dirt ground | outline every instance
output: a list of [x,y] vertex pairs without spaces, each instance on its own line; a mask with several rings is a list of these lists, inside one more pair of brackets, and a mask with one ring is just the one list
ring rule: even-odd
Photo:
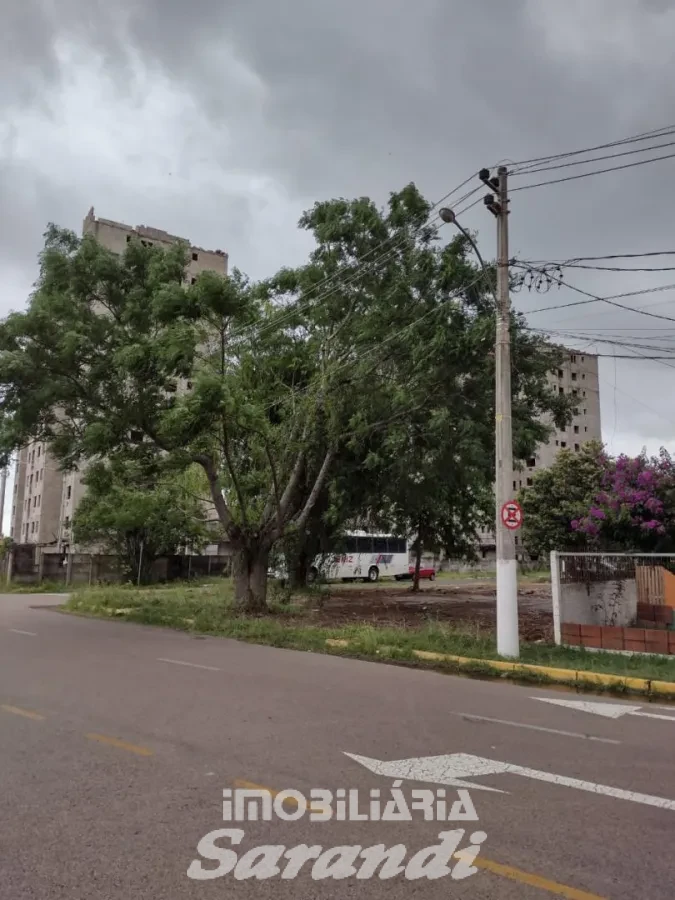
[[[495,630],[495,582],[436,583],[424,582],[418,595],[412,592],[409,585],[400,586],[383,582],[375,586],[357,585],[332,585],[317,615],[319,621],[326,625],[353,624],[359,622],[382,625],[422,625],[430,621],[464,623],[489,631]],[[553,625],[550,584],[519,585],[520,634],[522,639],[530,641],[553,641]]]

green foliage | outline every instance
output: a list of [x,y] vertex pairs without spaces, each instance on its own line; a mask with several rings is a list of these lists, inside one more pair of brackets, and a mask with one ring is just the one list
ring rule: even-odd
[[142,581],[147,579],[153,561],[160,557],[173,554],[182,549],[199,551],[209,540],[204,507],[190,490],[190,482],[196,480],[192,472],[164,475],[159,460],[146,457],[142,462],[128,454],[118,453],[106,462],[95,462],[89,468],[85,477],[87,490],[76,511],[73,522],[74,538],[77,544],[102,546],[108,552],[119,555],[128,578],[136,582],[140,571]]
[[552,466],[534,474],[532,485],[522,490],[520,498],[524,516],[522,530],[523,543],[530,554],[547,556],[551,550],[584,551],[588,546],[588,538],[584,533],[573,530],[572,523],[585,514],[602,485],[604,451],[600,442],[588,442],[577,452],[561,449]]
[[[235,592],[239,605],[265,609],[265,576],[270,550],[282,540],[301,547],[307,537],[335,531],[356,515],[416,532],[422,525],[424,543],[468,550],[469,536],[483,512],[487,515],[493,460],[494,396],[494,303],[490,290],[493,278],[475,267],[462,237],[443,247],[435,230],[426,224],[431,205],[409,184],[381,210],[367,198],[318,202],[299,222],[317,241],[307,264],[253,286],[236,270],[225,279],[209,272],[186,284],[187,247],[158,248],[131,241],[119,257],[90,238],[49,227],[38,282],[25,312],[11,314],[0,326],[0,458],[33,439],[45,441],[65,469],[93,460],[92,478],[104,477],[94,466],[118,455],[142,466],[147,451],[164,473],[200,466],[222,532],[236,549]],[[566,400],[549,392],[545,373],[557,363],[556,351],[524,330],[521,320],[513,318],[514,443],[520,457],[548,433],[537,416],[550,412],[559,424],[567,416]],[[111,482],[97,500],[99,520],[107,523],[154,521],[151,501]],[[80,534],[94,534],[91,500],[79,518]]]

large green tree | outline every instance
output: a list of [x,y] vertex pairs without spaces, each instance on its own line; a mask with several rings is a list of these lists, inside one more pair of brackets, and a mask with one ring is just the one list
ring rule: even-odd
[[0,326],[0,444],[5,456],[31,439],[45,440],[64,467],[105,459],[118,451],[147,442],[178,469],[196,464],[202,467],[223,534],[234,547],[235,594],[242,608],[265,609],[267,562],[270,549],[291,523],[304,524],[334,455],[334,423],[317,379],[316,351],[309,334],[287,326],[287,312],[264,304],[236,270],[227,280],[206,271],[194,285],[186,283],[187,249],[181,244],[166,250],[131,242],[120,257],[108,251],[88,236],[80,240],[73,233],[50,227],[41,259],[39,279],[25,312],[11,314]]
[[128,577],[133,580],[147,581],[154,560],[183,550],[198,551],[210,541],[205,505],[196,497],[194,490],[195,479],[190,471],[178,474],[164,471],[159,458],[139,458],[137,453],[118,453],[105,461],[96,461],[86,470],[85,481],[87,490],[74,515],[73,530],[75,543],[98,546],[118,556]]
[[[435,229],[428,227],[429,206],[412,184],[393,196],[384,210],[365,198],[322,202],[306,213],[300,224],[312,232],[317,245],[307,266],[284,271],[266,285],[276,303],[307,293],[312,286],[338,281],[319,311],[325,329],[324,360],[335,360],[346,374],[332,382],[335,390],[352,391],[355,383],[363,386],[351,420],[372,426],[354,429],[335,456],[321,505],[314,508],[312,527],[294,538],[292,554],[295,577],[301,580],[328,529],[335,535],[343,525],[366,521],[416,537],[417,551],[441,549],[470,556],[477,526],[495,518],[491,490],[494,473],[494,339],[495,335],[494,270],[478,269],[467,241],[458,235],[444,245]],[[550,392],[546,375],[559,364],[560,351],[528,332],[521,317],[512,318],[515,458],[526,458],[550,432],[541,417],[549,414],[560,426],[568,415],[568,400]],[[360,264],[362,274],[355,278],[355,265]]]
[[529,554],[546,556],[553,550],[586,550],[590,539],[583,531],[573,529],[572,524],[584,516],[602,488],[606,457],[601,442],[589,442],[582,445],[580,451],[560,450],[552,466],[533,475],[532,485],[521,490],[520,499],[523,510],[522,540]]
[[[393,195],[384,211],[367,198],[317,203],[299,222],[317,241],[306,266],[283,270],[263,284],[251,285],[235,270],[226,280],[210,272],[186,284],[187,247],[178,245],[166,251],[132,241],[120,257],[103,248],[91,237],[80,238],[53,227],[47,233],[38,282],[25,312],[11,314],[0,326],[0,449],[5,456],[31,439],[45,440],[64,467],[106,458],[133,445],[151,444],[177,470],[196,464],[202,468],[224,537],[234,546],[235,596],[249,610],[265,610],[267,563],[273,545],[305,534],[317,502],[326,503],[325,519],[334,524],[355,496],[353,483],[347,485],[349,468],[369,473],[369,485],[389,475],[388,435],[436,409],[448,436],[469,431],[464,443],[488,462],[492,454],[494,305],[484,273],[474,266],[459,239],[444,247],[429,222],[430,206],[412,185]],[[562,403],[547,392],[541,374],[551,363],[551,351],[526,337],[514,319],[515,344],[529,347],[514,369],[514,419],[528,435],[538,434],[537,413],[550,410],[562,416]],[[362,505],[377,512],[391,505],[363,488]],[[464,449],[454,459],[453,485],[466,458]]]

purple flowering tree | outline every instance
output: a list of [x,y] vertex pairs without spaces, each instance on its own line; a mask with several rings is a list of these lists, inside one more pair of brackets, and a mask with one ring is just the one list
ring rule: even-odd
[[602,549],[611,549],[666,552],[675,544],[675,467],[669,453],[663,448],[657,457],[648,458],[645,452],[633,459],[624,455],[614,458],[603,455],[602,489],[597,493],[586,514],[570,523],[573,530],[586,535],[590,542]]

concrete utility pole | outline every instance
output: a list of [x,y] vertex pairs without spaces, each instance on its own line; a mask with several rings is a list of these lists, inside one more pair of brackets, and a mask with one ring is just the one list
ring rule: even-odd
[[510,325],[509,268],[508,219],[508,175],[506,167],[500,166],[496,178],[490,178],[489,170],[481,170],[480,177],[489,188],[497,192],[497,201],[492,194],[485,198],[485,204],[497,219],[497,303],[495,361],[496,367],[495,422],[496,458],[495,484],[496,502],[496,542],[497,572],[496,593],[498,654],[510,657],[519,657],[519,640],[517,567],[514,531],[506,527],[502,518],[502,508],[512,497],[513,469]]
[[4,535],[4,513],[6,492],[6,488],[8,473],[7,467],[2,469],[0,476],[0,535]]

